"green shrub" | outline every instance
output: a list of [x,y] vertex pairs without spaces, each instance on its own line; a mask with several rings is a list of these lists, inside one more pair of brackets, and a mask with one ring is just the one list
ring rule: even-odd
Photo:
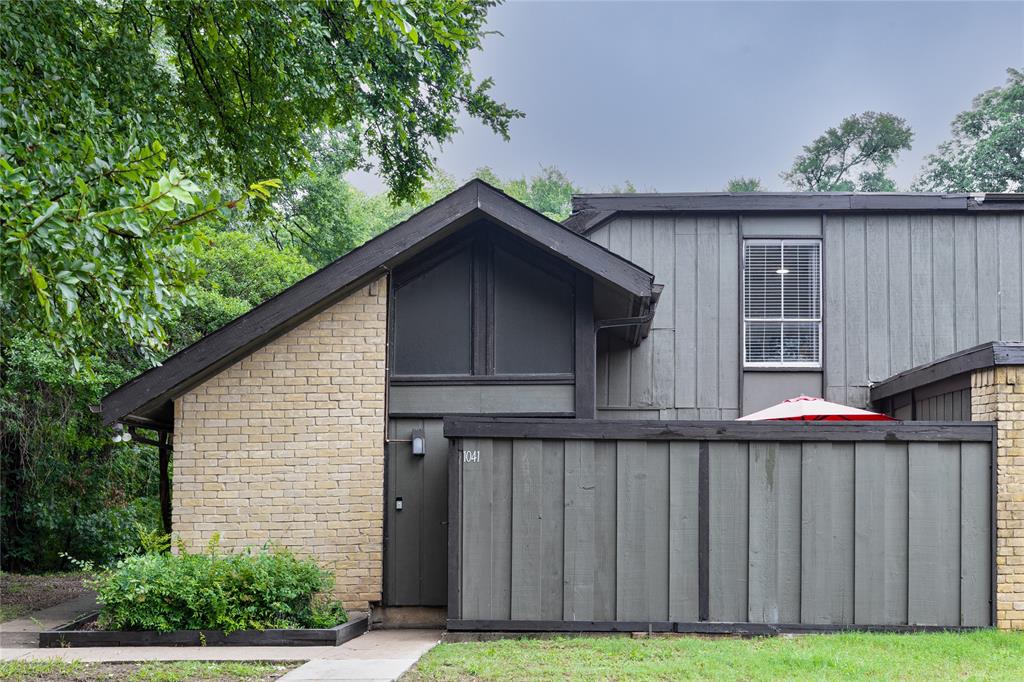
[[333,577],[310,560],[298,559],[288,551],[276,548],[249,549],[237,554],[219,553],[214,539],[206,552],[190,553],[179,547],[177,554],[155,552],[128,557],[109,569],[101,572],[92,583],[102,607],[99,624],[107,630],[218,630],[226,632],[247,629],[331,627],[347,620],[347,615],[339,603],[325,597],[333,585]]

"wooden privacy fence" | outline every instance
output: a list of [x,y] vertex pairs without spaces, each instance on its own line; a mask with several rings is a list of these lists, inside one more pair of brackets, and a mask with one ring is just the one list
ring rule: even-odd
[[456,629],[551,630],[637,630],[696,632],[768,632],[780,630],[946,628],[990,626],[994,623],[993,425],[972,423],[830,423],[636,422],[446,418],[445,434],[450,440],[449,628]]

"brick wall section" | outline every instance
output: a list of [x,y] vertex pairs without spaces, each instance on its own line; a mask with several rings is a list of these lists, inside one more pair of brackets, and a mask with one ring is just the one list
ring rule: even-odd
[[997,541],[997,625],[1005,629],[1024,629],[1024,366],[998,366],[993,368],[975,371],[972,377],[972,421],[997,421],[997,482],[998,488],[996,505]]
[[216,531],[224,548],[258,546],[270,539],[314,559],[335,573],[337,594],[349,608],[363,608],[382,597],[383,483],[385,416],[386,286],[384,278],[358,291],[175,400],[173,499],[173,530],[189,547],[203,548]]

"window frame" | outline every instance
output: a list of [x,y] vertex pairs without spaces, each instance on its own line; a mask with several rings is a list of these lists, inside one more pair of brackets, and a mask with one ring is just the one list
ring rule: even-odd
[[[741,294],[740,299],[742,327],[741,343],[742,365],[745,369],[819,370],[823,368],[824,338],[823,243],[821,238],[805,237],[751,237],[741,239]],[[818,315],[814,317],[785,317],[785,306],[784,273],[780,275],[780,304],[782,316],[776,317],[747,317],[747,247],[754,244],[780,245],[780,262],[784,262],[785,249],[787,245],[814,245],[817,249],[817,307]],[[782,356],[778,361],[748,361],[747,335],[750,323],[767,323],[780,324],[780,352],[784,353],[785,338],[783,334],[786,323],[817,323],[817,359],[813,361],[785,361]]]

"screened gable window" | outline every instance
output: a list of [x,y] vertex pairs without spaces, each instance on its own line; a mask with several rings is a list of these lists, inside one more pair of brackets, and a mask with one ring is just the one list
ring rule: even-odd
[[819,367],[821,362],[821,243],[817,240],[773,240],[751,239],[744,241],[743,302],[744,312],[744,362],[747,367]]

